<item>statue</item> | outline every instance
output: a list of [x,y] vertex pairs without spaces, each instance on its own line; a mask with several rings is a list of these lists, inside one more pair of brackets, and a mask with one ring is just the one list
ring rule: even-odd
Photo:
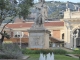
[[37,14],[35,19],[35,23],[36,25],[41,26],[43,23],[42,18],[42,14],[40,13],[41,9],[36,7],[37,11]]
[[33,26],[37,27],[36,26],[36,25],[40,27],[41,25],[42,27],[44,23],[46,18],[47,18],[47,9],[45,8],[47,8],[45,4],[44,3],[45,0],[40,0],[38,1],[42,4],[38,5],[35,6],[35,7],[37,11],[36,12],[36,17],[34,21],[35,22]]

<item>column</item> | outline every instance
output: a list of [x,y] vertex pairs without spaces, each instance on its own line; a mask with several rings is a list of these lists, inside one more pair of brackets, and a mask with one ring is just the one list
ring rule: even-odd
[[73,45],[73,34],[71,30],[70,33],[70,41],[71,49],[74,48]]
[[76,34],[73,35],[74,39],[74,48],[76,48]]
[[76,38],[74,38],[74,48],[76,48]]

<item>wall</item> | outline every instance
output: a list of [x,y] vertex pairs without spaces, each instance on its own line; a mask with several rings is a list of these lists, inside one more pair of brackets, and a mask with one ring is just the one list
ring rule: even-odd
[[60,30],[53,30],[53,37],[60,39]]
[[[20,42],[20,38],[14,38],[6,39],[5,37],[4,42],[5,43],[19,43]],[[30,39],[26,38],[21,38],[22,43],[28,43],[28,40]]]
[[80,11],[73,11],[73,12],[69,10],[66,10],[64,13],[64,19],[71,18],[80,18]]

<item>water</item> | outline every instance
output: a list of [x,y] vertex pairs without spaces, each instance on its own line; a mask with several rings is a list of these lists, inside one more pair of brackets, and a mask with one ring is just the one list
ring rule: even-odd
[[42,53],[40,53],[40,55],[39,60],[54,60],[54,54],[52,53],[53,54],[47,53],[49,54],[45,55]]

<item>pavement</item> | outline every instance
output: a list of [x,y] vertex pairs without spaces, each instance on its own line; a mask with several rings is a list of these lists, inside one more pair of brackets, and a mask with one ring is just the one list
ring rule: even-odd
[[61,47],[61,49],[66,50],[68,52],[73,52],[73,50],[67,48]]
[[75,58],[79,58],[79,57],[72,54],[66,54],[66,56],[69,56]]
[[24,59],[28,59],[30,57],[25,55],[21,58]]

